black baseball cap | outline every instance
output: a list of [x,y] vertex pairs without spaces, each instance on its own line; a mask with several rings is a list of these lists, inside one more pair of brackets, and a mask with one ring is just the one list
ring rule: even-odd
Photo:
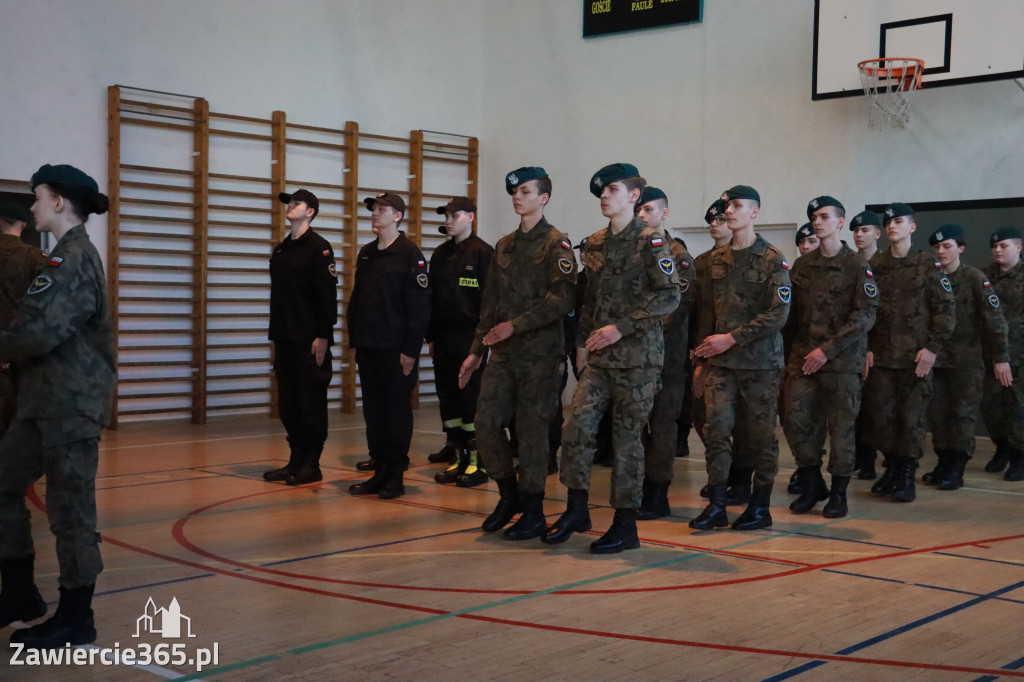
[[406,209],[404,201],[398,194],[387,192],[380,192],[377,196],[364,199],[364,203],[368,209],[372,211],[375,205],[379,203],[393,208],[404,216]]
[[[435,209],[437,214],[444,215],[448,213],[453,213],[461,211],[476,213],[477,209],[475,204],[470,197],[462,196],[453,197],[445,206],[440,206]],[[447,229],[445,224],[438,227],[438,232],[442,234],[447,234]]]
[[309,207],[314,209],[314,219],[319,211],[319,202],[317,197],[311,191],[304,189],[300,189],[291,194],[283,192],[278,195],[278,200],[282,203],[287,204],[294,200],[304,202]]

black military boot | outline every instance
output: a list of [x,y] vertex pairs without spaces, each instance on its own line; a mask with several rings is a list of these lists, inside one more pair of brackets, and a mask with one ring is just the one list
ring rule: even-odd
[[897,460],[897,463],[892,466],[896,470],[891,495],[893,499],[903,502],[912,502],[916,498],[915,475],[917,464],[916,460],[904,457]]
[[566,510],[553,525],[549,528],[541,539],[545,544],[559,544],[568,540],[572,533],[583,533],[589,531],[592,527],[589,511],[589,495],[587,490],[577,489],[569,489],[568,493]]
[[858,441],[855,445],[855,464],[854,468],[858,473],[858,479],[863,480],[874,480],[877,476],[875,469],[876,450],[874,446],[868,443]]
[[850,480],[850,476],[832,476],[832,484],[828,499],[823,509],[822,514],[824,518],[839,518],[844,517],[848,514],[847,495],[847,488]]
[[645,477],[644,484],[644,496],[636,516],[637,520],[653,520],[669,516],[671,512],[667,494],[670,483],[649,481]]
[[319,464],[320,459],[322,452],[322,447],[311,449],[306,451],[301,467],[297,470],[290,474],[285,479],[285,483],[290,486],[302,485],[321,481],[323,477]]
[[871,487],[871,492],[875,494],[888,495],[892,493],[896,474],[895,463],[898,458],[893,455],[886,454],[884,462],[885,469],[882,475]]
[[354,467],[359,471],[375,471],[377,467],[376,461],[373,457],[367,458],[369,459],[358,461]]
[[459,452],[460,446],[464,444],[464,432],[461,426],[453,427],[442,427],[446,437],[446,442],[440,450],[434,453],[429,454],[427,460],[431,463],[454,463]]
[[378,494],[378,499],[394,499],[400,497],[405,494],[404,481],[404,467],[388,466],[385,471],[385,478]]
[[47,607],[34,582],[34,556],[22,559],[7,559],[0,562],[0,629],[15,621],[31,621],[46,615]]
[[997,473],[1002,472],[1009,462],[1009,450],[1008,445],[1004,439],[992,439],[996,446],[996,450],[989,462],[984,467],[985,471],[989,473]]
[[1009,481],[1020,481],[1024,480],[1024,450],[1016,448],[1008,447],[1008,458],[1009,460],[1007,469],[1004,475],[1004,480]]
[[616,508],[612,524],[606,533],[599,539],[591,543],[590,548],[591,552],[597,554],[607,554],[618,553],[624,550],[640,548],[640,543],[636,527],[637,513],[636,509],[622,509]]
[[689,522],[689,527],[698,530],[710,530],[725,527],[729,525],[726,508],[726,484],[708,485],[708,495],[709,503],[699,516]]
[[349,486],[349,490],[350,494],[359,495],[371,495],[380,493],[386,480],[388,467],[382,465],[376,468],[373,475],[367,480],[357,484],[353,484]]
[[750,502],[745,510],[732,524],[733,529],[742,531],[759,529],[772,526],[770,511],[771,485],[768,486],[757,486],[753,488]]
[[942,450],[936,450],[937,462],[933,470],[924,474],[921,478],[922,482],[929,485],[937,485],[943,479],[950,464],[952,452],[944,449]]
[[813,466],[802,467],[807,470],[804,475],[806,482],[805,491],[790,504],[789,509],[794,513],[802,514],[811,510],[818,502],[829,499],[829,489],[822,475],[819,467]]
[[434,478],[435,482],[446,484],[456,483],[459,477],[465,472],[470,460],[468,449],[462,447],[457,449],[457,453],[454,460],[447,469],[435,473]]
[[802,495],[806,490],[807,483],[806,479],[807,471],[798,466],[791,476],[787,488],[787,492],[791,494]]
[[520,497],[515,476],[506,479],[496,480],[500,495],[499,500],[491,514],[483,521],[482,528],[485,532],[493,532],[499,530],[509,523],[514,515],[520,511]]
[[547,530],[546,518],[543,509],[544,492],[540,493],[521,494],[520,498],[521,514],[518,520],[503,532],[503,537],[507,540],[516,541],[530,539],[544,536]]
[[943,477],[938,481],[938,489],[950,491],[960,489],[964,484],[963,477],[966,466],[970,458],[966,451],[949,451],[949,457],[947,461],[947,467],[943,473]]
[[731,467],[727,483],[726,506],[743,506],[749,503],[751,494],[753,467],[746,466],[742,467]]
[[61,587],[59,604],[54,615],[46,621],[30,628],[16,631],[10,638],[10,642],[23,644],[25,648],[38,649],[51,649],[63,647],[68,644],[74,646],[93,643],[97,638],[91,605],[95,585],[89,585],[70,589]]
[[285,481],[288,476],[298,470],[301,466],[304,456],[305,451],[301,448],[291,446],[289,459],[288,463],[282,467],[266,471],[262,474],[265,481],[272,482],[276,482]]
[[479,456],[475,446],[475,438],[469,450],[469,463],[464,472],[458,478],[456,483],[458,487],[466,488],[473,487],[486,483],[488,479],[488,475],[485,469],[480,466]]

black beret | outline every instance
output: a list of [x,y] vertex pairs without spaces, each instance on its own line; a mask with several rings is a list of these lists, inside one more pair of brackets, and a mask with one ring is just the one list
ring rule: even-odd
[[1011,239],[1022,239],[1022,236],[1020,232],[1017,228],[1010,226],[1006,226],[1000,228],[993,233],[990,238],[990,245],[993,245],[1000,241]]
[[601,168],[592,178],[590,182],[590,192],[599,198],[604,187],[617,181],[625,179],[639,176],[639,172],[636,167],[630,164],[622,163],[616,163]]
[[726,202],[735,199],[747,199],[760,201],[760,196],[756,189],[752,187],[744,185],[737,185],[725,191],[720,198]]
[[549,177],[546,171],[541,167],[534,167],[522,167],[512,171],[507,174],[505,180],[506,191],[511,196],[514,192],[515,188],[522,184],[531,180],[543,179]]
[[795,244],[798,245],[805,239],[816,235],[810,223],[805,223],[796,231],[795,240]]
[[946,224],[937,229],[928,239],[928,243],[933,246],[943,241],[951,239],[963,238],[964,230],[961,226],[954,224]]
[[68,185],[84,187],[95,193],[99,193],[99,187],[94,179],[82,171],[70,165],[63,164],[59,165],[53,165],[45,164],[31,176],[30,186],[32,190],[42,184],[58,183]]
[[827,195],[823,195],[813,199],[808,203],[806,211],[808,219],[812,219],[813,214],[819,209],[831,206],[845,210],[842,204],[835,198]]
[[22,205],[12,202],[6,202],[0,205],[0,217],[15,221],[29,222],[30,218],[29,213]]
[[853,231],[860,227],[865,225],[882,227],[882,220],[880,215],[872,211],[865,210],[855,216],[851,221],[850,226],[850,230]]
[[726,206],[726,202],[721,199],[717,199],[710,205],[705,214],[705,222],[710,225],[712,221],[715,217],[724,213]]
[[641,195],[639,202],[642,205],[655,200],[662,199],[667,202],[667,197],[663,190],[659,188],[651,186],[646,186]]
[[914,215],[914,211],[912,207],[906,204],[897,202],[887,206],[884,212],[884,220],[887,222],[895,218]]

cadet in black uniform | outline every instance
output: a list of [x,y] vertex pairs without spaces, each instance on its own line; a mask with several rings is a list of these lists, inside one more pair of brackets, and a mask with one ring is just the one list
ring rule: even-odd
[[319,212],[319,202],[314,194],[303,188],[292,194],[280,193],[277,199],[287,205],[286,217],[290,224],[290,234],[274,248],[270,261],[271,288],[269,336],[274,348],[274,368],[277,384],[280,419],[285,428],[290,449],[289,461],[284,467],[264,472],[266,481],[283,481],[289,485],[299,485],[323,480],[319,462],[327,434],[327,390],[332,374],[331,346],[333,342],[333,328],[337,320],[337,279],[333,250],[328,241],[311,229],[310,224]]
[[397,194],[382,192],[375,197],[365,199],[364,203],[372,212],[372,229],[377,238],[361,248],[358,254],[354,285],[347,311],[349,342],[356,352],[369,454],[375,463],[375,474],[367,481],[349,486],[349,492],[358,495],[378,494],[381,499],[391,499],[404,495],[403,476],[408,463],[413,424],[411,395],[417,379],[418,360],[430,318],[430,292],[426,263],[420,249],[398,229],[405,213],[405,202]]
[[475,432],[475,416],[482,372],[474,373],[465,387],[459,388],[458,377],[462,362],[469,354],[479,317],[482,292],[495,250],[472,231],[477,205],[468,197],[460,196],[437,208],[436,212],[445,216],[445,224],[437,229],[452,238],[434,250],[430,260],[431,314],[427,337],[432,352],[435,380],[444,432],[448,438],[445,448],[453,448],[456,458],[447,470],[435,474],[435,481],[442,483],[456,483],[461,487],[472,487],[486,482],[488,478],[485,470],[478,465]]

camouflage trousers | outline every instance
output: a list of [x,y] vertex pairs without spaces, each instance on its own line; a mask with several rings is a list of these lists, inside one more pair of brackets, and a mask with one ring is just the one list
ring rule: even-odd
[[805,376],[801,369],[789,367],[786,371],[784,398],[785,418],[782,423],[785,436],[798,465],[821,468],[822,452],[827,434],[830,440],[828,471],[832,476],[849,476],[853,473],[855,456],[855,425],[860,408],[862,381],[857,373],[818,372]]
[[732,451],[735,444],[738,453],[742,442],[743,454],[737,456],[737,464],[754,467],[754,486],[771,486],[777,473],[779,452],[775,429],[777,421],[777,403],[781,370],[743,370],[711,366],[705,389],[705,403],[708,421],[704,429],[708,485],[726,484],[733,457]]
[[1014,383],[1009,387],[1004,387],[995,379],[991,366],[985,369],[984,380],[984,388],[981,409],[985,425],[993,441],[1003,441],[1015,448],[1024,449],[1024,378],[1020,373],[1021,367],[1011,367]]
[[920,460],[923,454],[923,444],[926,433],[926,415],[932,392],[933,372],[923,379],[916,377],[914,367],[895,369],[875,366],[871,369],[863,391],[862,401],[867,415],[868,432],[862,436],[884,454]]
[[565,361],[559,356],[504,356],[492,354],[483,372],[476,415],[476,437],[478,449],[488,473],[496,481],[515,477],[513,451],[505,431],[515,415],[520,471],[518,486],[520,492],[528,494],[543,494],[545,487],[549,454],[548,434],[550,425],[560,407],[561,366]]
[[935,451],[950,450],[972,454],[975,449],[976,422],[982,395],[983,378],[985,370],[981,367],[968,369],[937,368],[933,370],[933,391],[927,414],[929,427],[932,433],[932,443]]
[[563,439],[560,480],[568,489],[590,490],[590,478],[597,441],[598,424],[607,410],[611,409],[611,434],[613,457],[610,502],[615,509],[637,509],[641,503],[644,471],[644,453],[641,441],[642,430],[650,415],[655,395],[661,387],[661,368],[611,368],[595,367],[588,364],[579,378],[572,400],[571,410]]
[[648,421],[649,439],[646,445],[645,458],[645,477],[650,481],[661,483],[668,483],[672,482],[679,426],[677,422],[683,408],[685,395],[689,388],[689,366],[684,358],[669,358],[670,353],[666,353],[666,362],[661,374],[662,387],[655,396]]
[[103,567],[99,548],[100,536],[96,531],[95,481],[97,468],[100,425],[83,416],[57,419],[15,419],[0,445],[0,559],[22,559],[34,556],[29,510],[26,504],[27,491],[41,476],[46,475],[46,507],[51,531],[56,539],[56,550],[60,568],[59,585],[68,589],[94,584]]

